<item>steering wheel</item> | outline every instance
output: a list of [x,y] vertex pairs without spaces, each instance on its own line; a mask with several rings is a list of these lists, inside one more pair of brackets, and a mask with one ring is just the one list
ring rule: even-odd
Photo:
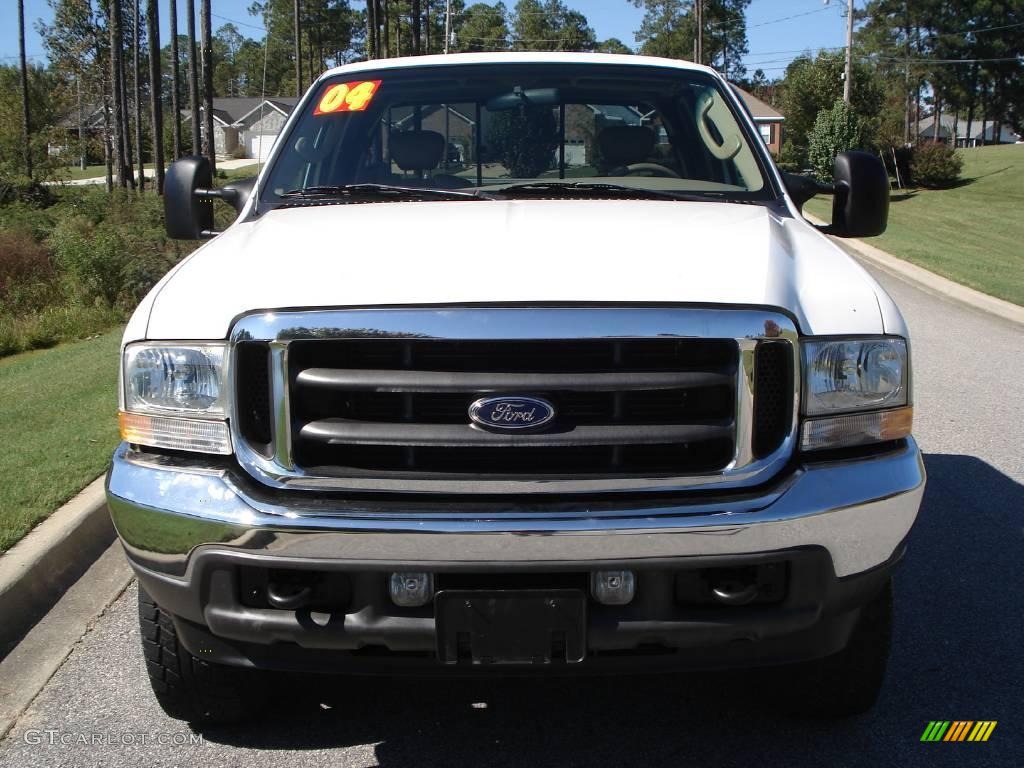
[[633,164],[626,166],[627,176],[643,176],[681,179],[680,175],[670,168],[660,164],[647,162]]

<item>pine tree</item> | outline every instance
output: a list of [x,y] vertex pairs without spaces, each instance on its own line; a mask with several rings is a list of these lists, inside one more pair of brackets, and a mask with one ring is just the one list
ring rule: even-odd
[[181,106],[180,101],[180,66],[177,25],[177,0],[169,0],[169,17],[170,26],[171,80],[172,84],[171,97],[172,123],[172,159],[176,160],[181,156],[182,150]]
[[163,128],[162,77],[161,72],[159,26],[159,6],[157,0],[147,0],[146,12],[149,58],[151,129],[152,152],[157,194],[163,194],[164,176],[164,143]]

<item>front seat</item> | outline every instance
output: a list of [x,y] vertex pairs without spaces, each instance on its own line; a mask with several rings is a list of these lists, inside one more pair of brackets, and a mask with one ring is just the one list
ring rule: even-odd
[[604,174],[608,176],[617,176],[628,175],[628,166],[649,162],[657,142],[657,134],[649,127],[624,125],[607,127],[600,131],[597,138]]
[[438,132],[426,130],[404,132],[393,132],[390,137],[389,149],[391,158],[401,170],[416,173],[420,185],[429,187],[454,188],[472,186],[467,180],[447,174],[439,174],[426,178],[426,173],[436,169],[441,162],[446,152],[445,137]]

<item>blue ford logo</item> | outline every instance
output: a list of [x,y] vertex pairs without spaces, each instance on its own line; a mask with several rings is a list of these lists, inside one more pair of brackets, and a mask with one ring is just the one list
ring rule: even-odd
[[550,422],[555,416],[554,406],[548,401],[533,397],[500,396],[479,399],[470,406],[469,417],[475,424],[489,429],[506,430],[515,430],[537,428]]

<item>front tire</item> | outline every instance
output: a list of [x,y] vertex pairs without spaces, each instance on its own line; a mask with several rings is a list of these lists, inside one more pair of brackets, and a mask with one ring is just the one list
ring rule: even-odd
[[890,579],[875,598],[863,606],[860,617],[845,648],[836,654],[798,666],[796,685],[791,688],[794,694],[793,709],[799,714],[815,717],[846,717],[866,713],[876,704],[883,686],[891,644],[893,617],[893,602],[892,583]]
[[255,672],[213,663],[195,657],[181,644],[170,616],[159,607],[140,585],[138,596],[139,624],[149,680],[156,698],[164,712],[171,717],[199,725],[218,725],[239,723],[254,714],[263,698]]

